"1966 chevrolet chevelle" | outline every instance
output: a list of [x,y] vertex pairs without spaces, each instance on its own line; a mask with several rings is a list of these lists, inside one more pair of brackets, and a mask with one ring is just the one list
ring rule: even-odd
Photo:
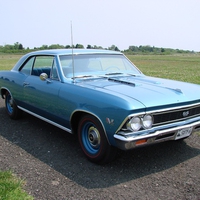
[[150,77],[146,76],[133,65],[122,53],[118,52],[102,50],[66,50],[46,50],[33,52],[25,55],[18,61],[11,71],[0,71],[0,85],[1,95],[5,102],[7,113],[13,119],[18,119],[23,111],[33,115],[66,131],[73,134],[77,134],[81,148],[88,159],[97,163],[105,163],[113,159],[117,149],[128,150],[140,146],[157,143],[170,140],[178,140],[186,138],[194,131],[200,129],[200,86],[198,85],[163,79]]

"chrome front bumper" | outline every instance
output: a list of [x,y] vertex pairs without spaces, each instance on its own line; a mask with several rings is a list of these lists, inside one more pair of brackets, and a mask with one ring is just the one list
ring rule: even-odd
[[[200,121],[197,121],[186,125],[178,126],[171,128],[160,130],[156,131],[156,132],[144,135],[140,135],[134,136],[125,135],[115,134],[114,136],[116,143],[117,147],[123,150],[127,150],[135,148],[141,146],[158,143],[166,141],[173,140],[183,139],[189,137],[192,133],[192,132],[200,130]],[[180,134],[183,133],[183,135]]]

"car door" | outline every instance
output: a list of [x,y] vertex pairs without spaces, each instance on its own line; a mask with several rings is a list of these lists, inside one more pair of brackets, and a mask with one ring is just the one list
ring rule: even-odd
[[[30,75],[26,78],[23,84],[24,89],[23,94],[24,92],[24,107],[30,112],[52,121],[53,121],[60,124],[66,123],[60,118],[59,114],[60,112],[59,102],[59,97],[58,93],[62,83],[61,82],[58,75],[56,57],[52,56],[36,56],[35,58],[34,56],[34,61],[32,66]],[[39,76],[43,73],[46,73],[48,77],[46,80],[42,81]],[[25,70],[25,66],[23,70]]]

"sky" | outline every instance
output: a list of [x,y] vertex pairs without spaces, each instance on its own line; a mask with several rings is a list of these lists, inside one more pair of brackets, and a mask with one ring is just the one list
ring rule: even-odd
[[[124,50],[132,46],[148,45],[158,47],[188,50],[200,52],[200,0],[0,0],[0,45],[13,44],[17,42],[21,43],[26,48],[40,47],[44,45],[59,44],[64,46],[72,44],[72,37],[74,45],[81,44],[86,48],[88,44],[94,46],[94,45],[106,48],[116,45],[120,50]],[[71,37],[71,29],[73,33]]]

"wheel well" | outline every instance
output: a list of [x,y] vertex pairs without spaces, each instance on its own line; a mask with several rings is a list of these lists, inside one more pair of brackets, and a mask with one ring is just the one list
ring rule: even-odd
[[5,89],[1,89],[1,96],[4,100],[5,98],[5,97],[7,90]]
[[93,115],[90,113],[82,111],[79,111],[75,112],[71,118],[71,122],[72,132],[73,134],[77,134],[78,130],[78,126],[80,121],[83,116],[88,114],[93,116],[99,120],[95,115]]
[[81,111],[76,111],[78,112],[74,113],[71,119],[71,123],[72,131],[73,134],[77,134],[78,128],[78,126],[79,122],[83,115],[87,114]]

